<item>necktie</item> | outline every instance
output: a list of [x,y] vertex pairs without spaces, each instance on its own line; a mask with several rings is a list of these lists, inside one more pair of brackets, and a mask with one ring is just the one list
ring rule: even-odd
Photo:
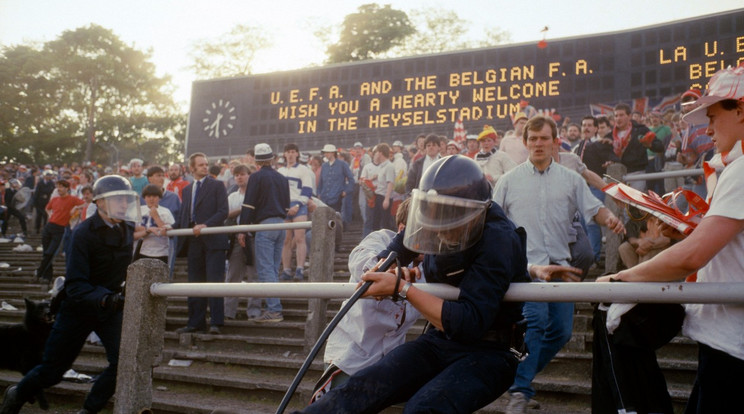
[[115,224],[113,228],[118,232],[120,236],[122,241],[123,241],[126,239],[126,235],[124,226],[125,225],[117,223],[119,224]]
[[195,189],[194,189],[192,202],[191,209],[191,220],[195,225],[196,223],[195,210],[195,205],[197,198],[198,193],[201,185],[201,181],[196,181],[195,185]]

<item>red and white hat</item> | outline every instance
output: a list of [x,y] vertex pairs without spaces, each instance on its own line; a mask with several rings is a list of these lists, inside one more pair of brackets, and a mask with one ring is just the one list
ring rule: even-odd
[[731,99],[744,101],[744,63],[735,68],[730,67],[719,71],[711,78],[705,95],[700,98],[695,102],[696,108],[685,115],[682,119],[691,124],[704,124],[708,122],[707,113],[707,108],[716,103],[725,100]]

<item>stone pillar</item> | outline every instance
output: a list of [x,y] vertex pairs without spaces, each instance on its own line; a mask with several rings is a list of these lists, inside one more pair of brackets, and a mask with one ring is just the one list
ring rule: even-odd
[[[605,272],[617,273],[620,258],[618,249],[624,238],[623,234],[616,234],[611,231],[607,231],[605,236],[606,240],[605,249]],[[618,163],[614,163],[607,167],[607,174],[615,180],[622,182],[623,176],[628,172],[624,165]],[[625,214],[624,207],[619,207],[612,197],[607,196],[605,199],[605,206],[622,221],[625,222]]]
[[153,259],[141,259],[129,265],[126,286],[126,293],[115,398],[114,414],[127,414],[147,412],[152,405],[152,369],[161,362],[161,355],[164,345],[164,335],[166,320],[167,297],[154,297],[150,293],[150,286],[154,283],[167,283],[169,271],[168,266],[161,261]]
[[[336,213],[332,208],[325,206],[318,206],[312,215],[312,239],[310,253],[310,267],[309,282],[333,282],[335,248],[335,224]],[[305,353],[309,353],[315,343],[320,336],[326,324],[326,313],[328,300],[311,298],[308,302],[308,312],[305,330]]]

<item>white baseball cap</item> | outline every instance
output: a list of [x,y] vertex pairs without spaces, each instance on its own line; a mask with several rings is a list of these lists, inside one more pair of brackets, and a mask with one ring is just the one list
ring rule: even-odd
[[695,103],[696,108],[685,115],[682,119],[691,124],[703,124],[708,123],[707,112],[707,108],[718,102],[730,99],[744,101],[744,63],[735,68],[730,67],[719,71],[711,78],[706,93],[700,98]]
[[258,161],[268,161],[274,158],[273,152],[271,148],[268,144],[264,143],[260,143],[255,145],[254,149],[255,159]]
[[337,149],[335,145],[331,144],[325,144],[321,151],[323,153],[336,153],[337,151]]
[[402,142],[399,140],[397,140],[393,142],[392,146],[397,146],[402,147],[404,146]]
[[358,147],[363,148],[363,144],[362,143],[357,141],[358,142],[355,142],[353,146],[356,147]]

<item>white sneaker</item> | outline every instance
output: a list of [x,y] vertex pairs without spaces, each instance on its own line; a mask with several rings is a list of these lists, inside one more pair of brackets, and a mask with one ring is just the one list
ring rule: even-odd
[[283,317],[282,313],[278,312],[272,312],[266,311],[257,318],[253,320],[258,323],[274,323],[283,321]]
[[510,399],[508,404],[506,408],[505,414],[525,414],[527,407],[527,400],[524,394],[519,392],[510,393]]

